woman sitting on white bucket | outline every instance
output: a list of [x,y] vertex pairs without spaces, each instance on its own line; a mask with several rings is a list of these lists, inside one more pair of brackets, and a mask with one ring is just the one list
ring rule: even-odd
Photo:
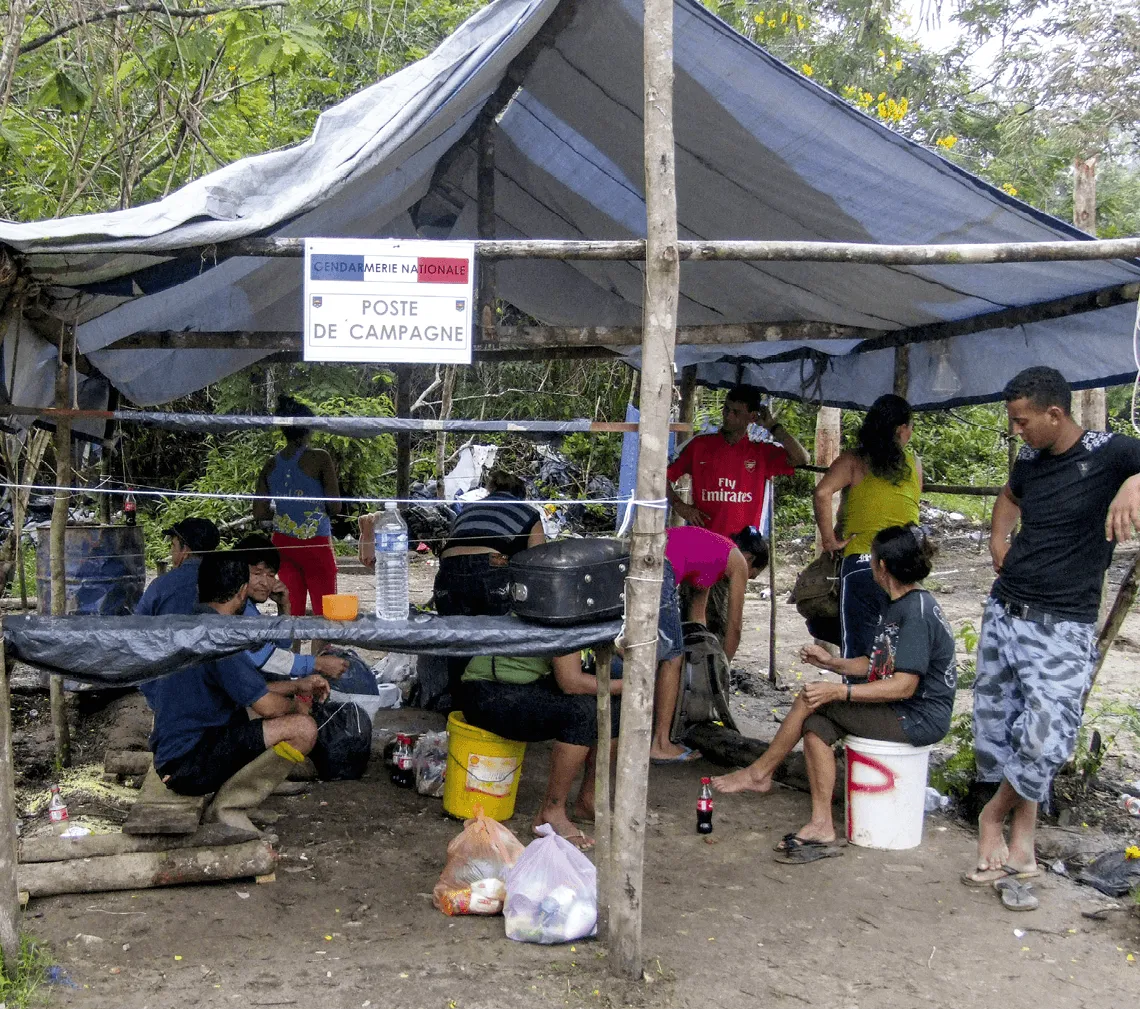
[[806,862],[841,854],[831,811],[836,772],[834,745],[845,734],[921,747],[940,741],[949,730],[957,676],[953,635],[934,597],[918,585],[930,572],[934,548],[919,525],[886,527],[873,538],[871,557],[873,577],[891,599],[877,626],[870,656],[838,659],[816,644],[802,649],[801,660],[845,677],[866,678],[862,683],[817,682],[804,687],[765,754],[748,767],[712,780],[718,792],[770,791],[774,773],[802,737],[811,793],[812,817],[806,825],[780,842],[781,861]]

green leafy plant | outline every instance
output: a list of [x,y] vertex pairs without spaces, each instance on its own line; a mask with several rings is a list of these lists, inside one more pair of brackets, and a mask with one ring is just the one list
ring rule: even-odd
[[967,712],[953,716],[950,729],[942,744],[951,748],[953,752],[943,764],[931,767],[929,779],[930,785],[943,794],[962,798],[966,796],[975,778],[976,771],[972,715]]
[[54,962],[48,950],[30,935],[23,933],[20,938],[19,961],[14,972],[9,970],[9,965],[3,963],[0,956],[0,1002],[9,1007],[25,1007],[40,999],[39,989],[47,982],[48,973]]
[[958,663],[958,677],[957,684],[959,689],[968,689],[973,687],[976,679],[976,655],[979,637],[978,633],[973,624],[967,620],[957,631],[955,637],[960,639],[967,656]]

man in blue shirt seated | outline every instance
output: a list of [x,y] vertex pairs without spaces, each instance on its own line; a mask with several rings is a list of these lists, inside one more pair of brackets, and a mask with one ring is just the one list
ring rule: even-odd
[[[234,549],[235,553],[246,558],[249,566],[249,579],[246,603],[241,615],[260,616],[258,605],[271,600],[277,605],[278,615],[286,616],[290,615],[288,589],[277,577],[280,566],[280,553],[269,538],[260,534],[250,534],[238,542]],[[246,654],[268,680],[290,677],[301,677],[317,673],[327,678],[338,679],[348,669],[348,660],[327,653],[316,656],[298,654],[292,651],[293,641],[285,638],[256,649],[250,649]]]
[[171,539],[171,570],[155,579],[146,589],[135,609],[135,615],[191,614],[198,602],[198,570],[202,555],[216,550],[220,542],[220,535],[214,523],[207,519],[192,517],[179,521],[163,532]]
[[[311,699],[326,700],[329,690],[327,681],[317,674],[268,684],[249,661],[245,652],[181,670],[145,684],[141,688],[154,715],[154,728],[149,739],[156,771],[168,788],[184,796],[217,793],[204,818],[253,831],[246,811],[257,807],[314,747],[318,728],[310,713]],[[231,552],[207,553],[199,568],[198,592],[203,611],[235,616],[245,608],[249,573],[246,559]],[[252,720],[246,709],[261,717]]]

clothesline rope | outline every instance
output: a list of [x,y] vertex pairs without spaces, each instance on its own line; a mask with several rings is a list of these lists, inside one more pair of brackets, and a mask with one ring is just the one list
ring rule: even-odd
[[[69,487],[45,484],[27,484],[6,482],[1,485],[7,490],[27,490],[44,493],[65,492],[69,494],[113,494],[123,496],[129,493],[137,497],[170,498],[185,498],[213,500],[271,501],[280,496],[243,493],[187,491],[168,489],[116,488],[97,485],[88,487]],[[581,505],[631,505],[653,508],[666,508],[667,498],[644,500],[631,497],[627,498],[567,498],[545,499],[512,499],[512,503],[528,504],[537,507]],[[364,504],[387,503],[426,506],[453,506],[457,504],[476,504],[478,500],[460,501],[425,498],[400,498],[381,496],[355,497],[319,497],[305,496],[302,500],[306,502]]]

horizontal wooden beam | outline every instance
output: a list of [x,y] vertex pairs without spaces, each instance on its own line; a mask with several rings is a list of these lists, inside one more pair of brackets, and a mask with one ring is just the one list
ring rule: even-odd
[[[816,241],[718,240],[681,240],[676,243],[677,256],[683,261],[744,261],[821,262],[924,266],[994,264],[998,263],[1132,259],[1140,256],[1140,238],[1086,240],[1074,239],[1054,241],[908,245]],[[499,260],[513,259],[645,261],[645,243],[641,240],[610,240],[477,239],[474,243],[477,256]],[[162,250],[128,240],[47,249],[43,252],[141,254],[162,256],[188,256],[208,262],[236,256],[267,258],[297,258],[303,255],[306,238],[252,237],[212,245]]]

